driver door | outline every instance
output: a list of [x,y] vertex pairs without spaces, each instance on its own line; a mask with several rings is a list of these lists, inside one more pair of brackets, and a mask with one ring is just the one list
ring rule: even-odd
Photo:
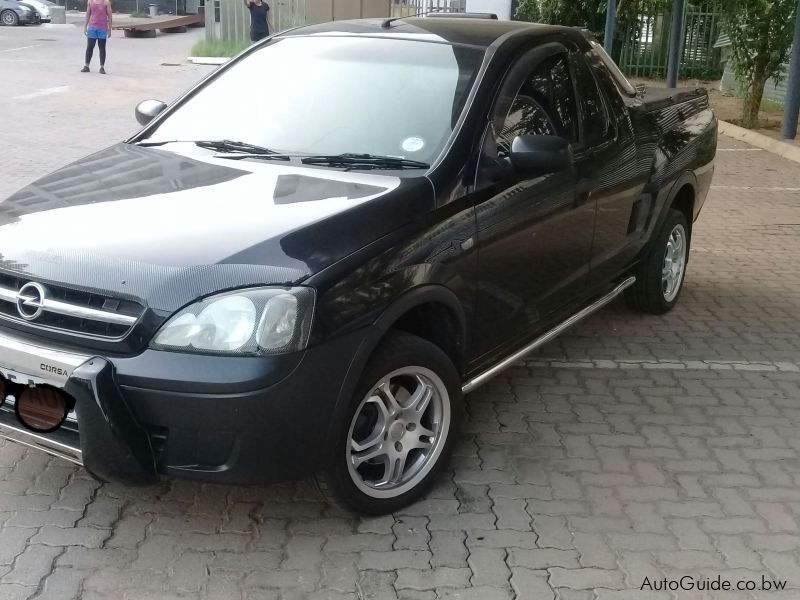
[[481,152],[476,183],[476,207],[479,275],[475,347],[478,362],[490,361],[519,346],[555,318],[568,312],[583,299],[587,285],[596,208],[590,200],[590,181],[582,175],[580,158],[571,166],[552,173],[538,174],[515,168],[511,158],[511,147],[515,137],[529,135],[557,136],[577,144],[579,132],[577,106],[566,47],[553,42],[537,48],[522,57],[510,70],[491,113]]

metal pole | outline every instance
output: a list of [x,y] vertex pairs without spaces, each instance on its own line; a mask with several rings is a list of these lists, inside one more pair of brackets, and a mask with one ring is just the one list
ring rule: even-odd
[[686,0],[674,0],[673,11],[673,17],[669,50],[669,58],[667,76],[667,88],[676,88],[678,80],[680,68],[680,53],[682,45],[684,30],[684,20],[685,4]]
[[787,87],[782,127],[782,134],[785,139],[795,139],[797,134],[798,124],[798,114],[800,111],[800,2],[798,2],[795,29]]
[[616,16],[616,0],[608,0],[608,4],[606,18],[604,44],[604,48],[609,55],[612,55],[615,26]]

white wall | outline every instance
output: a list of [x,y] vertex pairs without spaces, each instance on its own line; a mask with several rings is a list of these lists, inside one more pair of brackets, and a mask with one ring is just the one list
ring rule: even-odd
[[511,19],[511,8],[512,0],[467,0],[466,5],[467,12],[490,13],[497,14],[498,18],[507,20]]

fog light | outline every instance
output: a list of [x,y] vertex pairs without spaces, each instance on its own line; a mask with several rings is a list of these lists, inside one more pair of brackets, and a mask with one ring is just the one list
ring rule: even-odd
[[66,419],[68,412],[68,403],[66,398],[56,390],[44,387],[34,387],[25,389],[15,403],[16,416],[23,425],[36,432],[45,433],[58,429]]

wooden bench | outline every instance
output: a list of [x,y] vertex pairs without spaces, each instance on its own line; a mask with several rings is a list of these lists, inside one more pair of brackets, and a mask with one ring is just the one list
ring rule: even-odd
[[204,15],[194,14],[196,15],[167,15],[145,19],[121,19],[115,22],[113,26],[114,30],[123,30],[125,37],[145,37],[149,38],[156,37],[157,29],[163,33],[178,33],[185,32],[188,27],[195,27],[204,25]]

